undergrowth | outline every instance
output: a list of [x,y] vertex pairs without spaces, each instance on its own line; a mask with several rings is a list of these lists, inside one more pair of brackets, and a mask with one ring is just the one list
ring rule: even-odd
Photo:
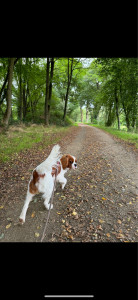
[[14,156],[21,151],[27,149],[32,148],[34,144],[38,143],[38,147],[42,148],[42,143],[39,142],[43,142],[43,147],[44,145],[46,146],[59,141],[66,133],[69,129],[69,127],[53,126],[45,127],[47,126],[32,124],[34,125],[28,126],[23,125],[21,126],[10,126],[8,130],[4,133],[0,133],[0,161],[3,162],[10,160]]

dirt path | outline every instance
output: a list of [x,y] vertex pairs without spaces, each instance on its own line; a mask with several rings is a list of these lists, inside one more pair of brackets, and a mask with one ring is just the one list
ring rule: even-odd
[[[60,141],[62,153],[69,153],[77,157],[78,163],[78,169],[75,171],[69,171],[66,175],[68,182],[63,192],[58,185],[54,198],[54,207],[51,211],[47,234],[44,241],[49,242],[132,242],[136,242],[138,231],[136,227],[137,223],[137,217],[136,213],[138,198],[137,188],[138,182],[138,173],[136,167],[136,152],[129,146],[99,129],[88,126],[81,126],[73,128],[68,136]],[[1,196],[0,203],[0,242],[39,242],[41,238],[48,212],[45,209],[40,195],[35,196],[28,209],[25,223],[23,226],[19,225],[18,220],[23,204],[25,198],[28,182],[32,169],[36,167],[49,153],[52,147],[51,146],[38,152],[33,150],[28,150],[24,159],[24,154],[20,154],[16,161],[1,166],[1,175],[0,180],[1,188],[0,192]],[[21,171],[26,169],[26,173]]]

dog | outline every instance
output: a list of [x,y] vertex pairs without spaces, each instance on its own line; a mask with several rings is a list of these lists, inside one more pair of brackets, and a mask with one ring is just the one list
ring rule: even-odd
[[[33,196],[34,196],[39,193],[42,193],[42,197],[44,200],[44,204],[46,209],[49,210],[50,206],[49,202],[51,198],[54,187],[54,181],[58,182],[62,185],[61,186],[63,190],[66,184],[67,184],[67,180],[64,176],[66,172],[70,169],[74,169],[74,171],[77,167],[77,159],[73,156],[69,155],[69,154],[61,156],[60,150],[60,146],[58,144],[53,147],[53,148],[48,158],[34,169],[28,185],[28,188],[26,197],[24,205],[22,211],[20,215],[19,220],[21,224],[25,223],[26,214],[30,201],[32,201]],[[53,208],[53,204],[52,203],[51,208],[52,209]]]

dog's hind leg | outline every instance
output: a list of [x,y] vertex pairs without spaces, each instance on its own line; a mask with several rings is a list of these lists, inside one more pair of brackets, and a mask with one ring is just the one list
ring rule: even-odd
[[[54,187],[54,183],[52,180],[51,183],[46,190],[42,197],[44,200],[44,205],[47,210],[49,210],[50,206],[50,203],[49,202],[51,198]],[[53,204],[51,204],[51,210],[53,208]]]
[[25,222],[26,213],[30,202],[31,202],[34,195],[35,194],[30,193],[29,189],[27,192],[27,193],[24,205],[22,211],[20,215],[19,220],[22,224]]

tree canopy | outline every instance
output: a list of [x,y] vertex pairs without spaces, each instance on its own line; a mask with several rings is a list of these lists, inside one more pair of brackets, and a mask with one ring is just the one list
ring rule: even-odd
[[81,122],[86,122],[97,123],[102,122],[107,126],[111,126],[115,124],[120,130],[120,124],[126,126],[128,130],[138,128],[138,123],[137,119],[138,95],[137,87],[138,81],[138,58],[78,58],[58,57],[34,58],[30,57],[6,58],[1,57],[0,60],[0,124],[6,126],[14,122],[29,122],[62,125],[71,124],[71,120]]

